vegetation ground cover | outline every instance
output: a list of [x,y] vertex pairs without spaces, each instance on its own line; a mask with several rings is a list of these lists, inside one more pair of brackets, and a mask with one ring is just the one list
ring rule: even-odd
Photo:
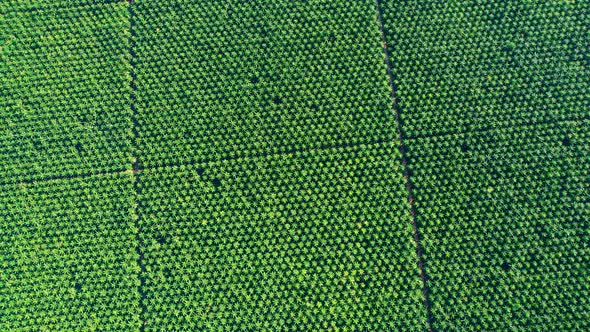
[[2,96],[0,100],[0,153],[2,157],[0,164],[0,183],[14,182],[124,170],[130,168],[132,143],[130,102],[129,27],[129,14],[125,4],[107,4],[90,6],[46,8],[42,10],[13,10],[0,12],[0,81],[2,85]]
[[[425,317],[417,261],[401,166],[395,147],[395,121],[374,4],[366,2],[319,1],[311,5],[303,1],[197,2],[178,1],[167,3],[138,2],[134,12],[138,137],[139,157],[141,202],[139,212],[144,248],[147,329],[177,325],[185,329],[262,329],[282,330],[425,328]],[[158,165],[187,165],[183,171]],[[183,293],[187,300],[179,304],[175,298]]]
[[133,330],[139,327],[140,312],[138,287],[137,236],[133,211],[136,199],[133,189],[134,177],[126,173],[5,185],[0,187],[0,294],[0,325],[4,331],[31,330],[45,331],[68,330]]
[[473,329],[478,330],[524,328],[559,330],[565,329],[585,329],[588,319],[588,244],[590,239],[588,229],[588,170],[590,165],[586,148],[579,148],[588,145],[589,122],[585,121],[492,130],[483,133],[457,134],[442,137],[424,138],[408,141],[408,151],[413,182],[418,226],[422,233],[423,256],[434,320],[435,330]]
[[589,50],[590,4],[583,1],[342,1],[338,0],[244,1],[9,0],[0,2],[0,330],[298,330],[588,330],[590,321],[589,284],[590,91]]
[[369,2],[327,1],[275,1],[271,3],[264,1],[175,1],[163,2],[138,1],[134,8],[136,80],[137,90],[138,151],[140,167],[150,167],[168,164],[210,161],[373,142],[394,141],[395,125],[374,4]]
[[150,169],[140,174],[140,204],[139,213],[146,270],[145,293],[147,330],[176,327],[182,330],[330,330],[389,329],[424,330],[426,322],[411,223],[402,173],[395,154],[395,144],[376,144],[242,159],[178,167]]
[[416,220],[424,253],[423,257],[434,330],[586,330],[590,321],[588,300],[590,257],[588,250],[590,205],[589,196],[589,103],[590,73],[588,25],[590,17],[588,2],[558,1],[439,1],[384,1],[387,40],[415,202]]

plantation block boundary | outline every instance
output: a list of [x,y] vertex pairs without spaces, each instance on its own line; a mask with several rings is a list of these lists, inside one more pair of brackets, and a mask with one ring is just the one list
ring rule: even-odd
[[383,13],[381,3],[382,0],[376,0],[376,6],[377,16],[383,44],[384,59],[387,69],[387,73],[391,90],[391,94],[397,127],[397,131],[400,153],[402,157],[401,160],[403,167],[404,176],[406,180],[406,189],[408,193],[408,200],[410,205],[412,220],[412,225],[414,232],[414,239],[416,246],[416,253],[418,257],[418,265],[420,272],[420,277],[422,284],[422,291],[424,295],[424,304],[426,308],[426,319],[429,331],[432,331],[432,326],[431,319],[432,313],[430,308],[430,304],[426,279],[426,274],[424,269],[424,265],[422,257],[422,248],[420,244],[420,235],[416,221],[416,211],[414,203],[414,198],[412,188],[412,184],[408,167],[408,161],[404,144],[405,139],[403,134],[402,129],[399,111],[396,100],[393,74],[391,69],[392,65],[389,58],[386,34],[383,21]]

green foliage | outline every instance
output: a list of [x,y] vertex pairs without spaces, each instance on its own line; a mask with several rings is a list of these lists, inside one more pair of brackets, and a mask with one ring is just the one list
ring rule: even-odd
[[176,1],[138,1],[134,8],[136,61],[140,160],[142,167],[181,163],[199,162],[354,144],[394,140],[395,125],[381,44],[374,3],[359,1],[197,1]]
[[[25,330],[303,331],[488,330],[590,330],[589,302],[590,238],[590,82],[589,1],[487,1],[201,0],[31,0],[0,0],[0,331]],[[384,47],[389,55],[405,156],[400,155],[396,116],[386,69]],[[424,272],[432,322],[428,325],[420,272]],[[412,213],[415,219],[423,255],[417,258]],[[379,17],[383,16],[386,41],[383,45]],[[403,175],[407,164],[409,188]]]
[[77,179],[44,181],[39,183],[6,185],[0,186],[0,284],[0,330],[70,331],[128,331],[137,329],[139,313],[139,284],[136,248],[137,244],[136,230],[130,213],[135,197],[131,175],[105,175]]
[[395,144],[376,144],[343,148],[198,164],[192,166],[149,169],[142,173],[138,185],[141,204],[139,211],[144,260],[147,272],[145,286],[146,330],[161,330],[170,325],[179,330],[248,330],[297,331],[334,330],[350,331],[421,330],[425,328],[425,315],[406,191]]
[[25,11],[14,10],[0,15],[0,157],[0,183],[120,170],[129,168],[130,162],[131,123],[129,75],[129,20],[127,6],[117,4]]
[[590,121],[582,121],[494,130],[481,133],[457,134],[413,140],[408,145],[417,214],[417,223],[423,237],[425,267],[431,296],[435,330],[503,330],[523,328],[537,330],[586,330],[590,321],[587,299],[589,295],[588,280],[590,229],[590,205],[588,200]]
[[491,129],[587,118],[590,107],[590,92],[588,14],[590,10],[590,2],[586,1],[503,0],[485,1],[440,1],[418,0],[400,1],[384,0],[388,48],[395,82],[403,129],[407,137],[416,137]]
[[588,15],[589,1],[384,1],[385,28],[411,176],[419,231],[424,249],[424,264],[431,304],[434,330],[447,331],[535,330],[554,331],[589,329],[589,282],[590,204],[588,191],[590,162],[590,95]]

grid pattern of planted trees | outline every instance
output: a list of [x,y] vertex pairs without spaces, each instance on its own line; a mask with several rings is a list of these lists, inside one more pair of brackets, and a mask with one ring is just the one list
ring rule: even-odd
[[590,4],[585,1],[490,1],[200,0],[77,0],[4,0],[0,4],[0,330],[305,331],[590,330],[590,57]]

